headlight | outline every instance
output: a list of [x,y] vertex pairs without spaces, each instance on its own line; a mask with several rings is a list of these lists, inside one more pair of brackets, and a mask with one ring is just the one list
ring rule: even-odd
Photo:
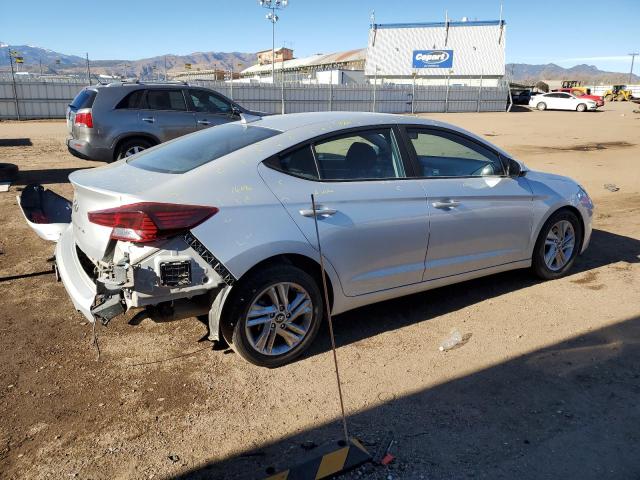
[[589,210],[592,210],[594,206],[592,201],[587,192],[580,185],[579,188],[577,195],[578,202],[583,206]]

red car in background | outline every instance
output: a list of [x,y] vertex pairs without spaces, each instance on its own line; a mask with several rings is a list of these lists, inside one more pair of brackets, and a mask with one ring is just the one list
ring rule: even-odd
[[572,94],[580,98],[588,99],[592,100],[596,102],[597,107],[601,107],[604,106],[604,101],[603,97],[595,95],[591,95],[589,90],[589,93],[585,93],[584,89],[578,88],[561,88],[552,90],[554,92],[563,92]]

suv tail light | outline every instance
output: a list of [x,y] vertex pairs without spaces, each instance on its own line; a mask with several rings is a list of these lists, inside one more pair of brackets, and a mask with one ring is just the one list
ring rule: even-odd
[[77,126],[84,126],[88,128],[93,128],[93,121],[92,116],[91,109],[82,109],[78,110],[75,116],[74,124]]
[[186,231],[200,224],[218,212],[218,208],[214,207],[160,203],[142,202],[88,213],[88,218],[91,223],[108,227],[112,227],[111,239],[142,243],[146,243],[173,236]]

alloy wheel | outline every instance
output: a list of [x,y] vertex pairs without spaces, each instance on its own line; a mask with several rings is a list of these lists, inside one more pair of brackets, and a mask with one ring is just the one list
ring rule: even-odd
[[254,300],[249,309],[245,319],[245,333],[252,348],[264,355],[274,356],[286,354],[292,350],[302,342],[310,328],[313,318],[313,303],[309,294],[304,288],[297,284],[288,282],[282,282],[270,286],[261,292]]
[[561,220],[553,225],[550,229],[545,240],[544,258],[546,266],[553,271],[559,271],[571,260],[575,245],[575,233],[573,225],[568,220]]
[[124,157],[129,157],[138,153],[146,149],[144,147],[137,145],[135,145],[126,150],[124,154]]

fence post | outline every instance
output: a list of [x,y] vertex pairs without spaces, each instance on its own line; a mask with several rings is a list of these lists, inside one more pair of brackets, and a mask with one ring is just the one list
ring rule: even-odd
[[415,114],[415,97],[416,77],[416,73],[414,70],[413,74],[412,91],[411,111],[412,114]]
[[285,95],[284,82],[281,82],[281,114],[285,114]]
[[329,106],[328,110],[331,111],[332,111],[333,90],[332,84],[333,85],[332,81],[330,81],[329,86]]
[[480,112],[481,105],[482,85],[483,78],[483,74],[481,72],[479,88],[478,93],[477,108],[477,112]]
[[12,78],[12,84],[14,97],[14,101],[16,110],[17,121],[21,120],[19,110],[19,106],[17,92],[16,83],[13,64],[13,57],[11,52],[11,48],[8,48],[8,53],[10,61]]
[[447,75],[446,93],[445,96],[445,113],[449,112],[448,107],[449,98],[450,80],[450,75],[451,74]]

